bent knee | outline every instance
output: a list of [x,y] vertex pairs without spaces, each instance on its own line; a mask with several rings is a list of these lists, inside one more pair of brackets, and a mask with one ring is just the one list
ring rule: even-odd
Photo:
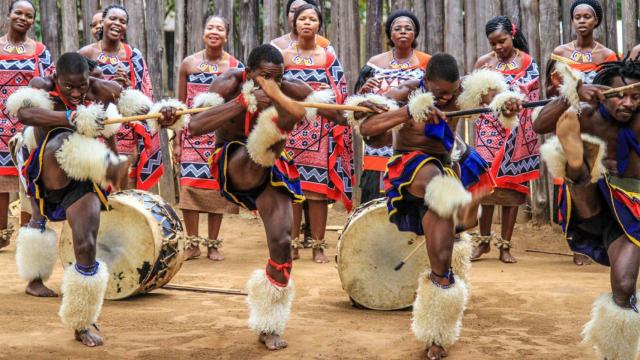
[[632,276],[626,275],[618,277],[614,277],[612,280],[612,289],[615,302],[619,305],[622,306],[628,305],[631,298],[636,292],[636,279]]

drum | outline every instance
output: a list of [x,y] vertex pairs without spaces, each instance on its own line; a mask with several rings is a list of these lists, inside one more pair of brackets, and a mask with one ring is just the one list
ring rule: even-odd
[[407,308],[413,303],[418,285],[418,278],[428,265],[427,251],[418,251],[398,272],[393,269],[423,238],[409,232],[401,232],[389,221],[386,205],[386,199],[377,199],[362,205],[351,215],[338,241],[337,252],[338,271],[343,288],[356,304],[373,310],[394,310]]
[[[168,283],[179,270],[183,261],[184,237],[182,225],[179,218],[171,206],[158,196],[147,192],[136,190],[127,190],[109,195],[110,211],[101,212],[100,225],[97,240],[97,258],[106,263],[110,275],[105,297],[110,300],[127,298],[136,294],[147,293]],[[75,260],[71,229],[66,221],[62,230],[60,246],[60,255],[64,267],[72,265]]]

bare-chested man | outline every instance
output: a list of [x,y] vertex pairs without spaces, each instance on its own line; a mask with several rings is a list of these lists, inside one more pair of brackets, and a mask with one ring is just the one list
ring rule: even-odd
[[[460,332],[462,315],[467,299],[467,273],[469,266],[470,246],[466,250],[466,255],[453,255],[456,232],[476,226],[480,200],[488,194],[489,188],[478,189],[473,195],[466,190],[451,167],[451,153],[455,139],[454,132],[459,120],[446,118],[442,111],[457,110],[456,100],[460,92],[460,79],[455,58],[447,54],[435,54],[428,64],[424,81],[407,82],[396,91],[390,93],[390,97],[400,101],[410,100],[407,105],[397,110],[371,116],[360,124],[360,132],[370,144],[385,143],[382,139],[391,137],[396,155],[390,159],[384,180],[390,218],[401,231],[410,231],[426,237],[430,268],[421,276],[413,309],[412,329],[417,338],[427,344],[426,354],[429,359],[440,359],[447,356],[445,349],[456,341]],[[501,107],[506,115],[514,116],[521,107],[518,100],[507,100]],[[416,87],[420,91],[407,95]]]
[[587,255],[599,263],[611,267],[611,293],[601,295],[593,304],[592,317],[583,330],[584,341],[593,343],[601,359],[636,359],[640,333],[640,320],[636,300],[636,284],[640,262],[640,162],[640,145],[637,138],[640,133],[640,87],[629,90],[616,97],[605,99],[601,92],[608,87],[617,87],[640,82],[640,62],[627,59],[602,64],[592,85],[584,85],[578,78],[566,74],[560,97],[543,108],[534,124],[534,130],[540,134],[555,133],[556,137],[549,140],[541,148],[542,157],[554,175],[566,179],[561,206],[563,231],[572,235],[568,240],[573,251]]
[[[104,118],[118,116],[114,103],[125,97],[118,83],[89,78],[89,69],[86,59],[77,53],[68,53],[61,56],[56,65],[56,73],[52,79],[33,78],[31,87],[22,89],[8,98],[7,107],[25,125],[34,127],[36,147],[27,162],[28,194],[32,197],[33,214],[28,226],[20,229],[17,239],[16,257],[19,273],[25,275],[29,282],[26,293],[37,296],[57,296],[42,283],[50,276],[56,260],[56,233],[46,226],[47,221],[68,221],[72,231],[76,262],[65,270],[62,287],[63,297],[59,314],[64,324],[73,329],[77,340],[90,347],[102,345],[102,338],[92,330],[99,315],[109,275],[106,264],[96,259],[96,241],[101,209],[107,209],[106,186],[121,187],[127,178],[128,160],[117,155],[95,137],[99,136],[112,137],[119,126],[105,126]],[[172,124],[176,117],[174,108],[162,108],[163,124]],[[50,80],[54,82],[55,90],[50,93],[46,91]]]
[[[292,202],[301,202],[303,198],[298,174],[293,161],[282,152],[288,135],[305,116],[305,108],[291,100],[313,99],[312,88],[300,81],[283,81],[284,60],[279,50],[271,45],[262,45],[252,50],[247,62],[247,70],[232,69],[215,80],[210,87],[210,96],[205,105],[217,107],[193,116],[188,129],[194,136],[215,131],[217,144],[217,149],[211,160],[212,176],[220,182],[221,194],[230,201],[249,210],[258,210],[265,227],[270,257],[266,270],[256,270],[251,276],[247,284],[248,295],[247,302],[250,310],[249,327],[258,333],[260,341],[270,350],[277,350],[288,346],[283,336],[294,294],[293,282],[289,280],[292,266],[291,252]],[[322,116],[346,124],[346,120],[338,111],[321,111]]]

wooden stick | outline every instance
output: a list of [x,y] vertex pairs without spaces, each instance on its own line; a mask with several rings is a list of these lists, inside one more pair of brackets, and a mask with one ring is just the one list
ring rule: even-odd
[[423,239],[419,244],[415,246],[413,250],[399,263],[395,266],[394,271],[399,271],[411,257],[413,257],[418,250],[423,247],[426,242],[426,239]]
[[236,295],[247,296],[248,294],[240,290],[234,289],[213,288],[178,285],[166,284],[161,289],[173,290],[180,291],[188,291],[202,293],[214,293],[221,294]]
[[543,254],[556,255],[572,257],[574,256],[571,254],[558,252],[554,252],[541,250],[530,249],[526,249],[525,252],[539,253]]

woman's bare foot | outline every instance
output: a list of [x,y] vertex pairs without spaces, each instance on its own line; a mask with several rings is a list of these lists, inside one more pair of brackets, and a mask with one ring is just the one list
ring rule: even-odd
[[489,253],[491,248],[490,243],[482,243],[473,248],[472,254],[470,260],[473,261],[480,259],[481,256],[485,254]]
[[296,260],[300,259],[299,250],[300,249],[294,248],[291,249],[291,254],[292,260]]
[[500,255],[499,259],[504,263],[517,263],[517,261],[515,257],[510,254],[510,250],[506,249],[508,250],[500,250]]
[[37,297],[57,297],[58,294],[44,285],[41,279],[30,280],[24,293]]
[[265,346],[269,350],[278,350],[286,348],[288,344],[283,338],[275,334],[261,334],[259,339]]
[[448,353],[440,346],[433,344],[435,345],[433,345],[426,349],[427,355],[427,359],[430,360],[439,360],[448,356]]
[[589,257],[582,254],[577,253],[573,253],[573,261],[575,265],[580,266],[593,264],[590,258]]
[[81,342],[85,345],[89,347],[94,347],[103,345],[103,341],[102,337],[97,334],[92,332],[89,330],[75,330],[75,339]]
[[317,249],[313,249],[313,260],[317,263],[327,263],[329,262],[329,258],[325,255],[323,249],[319,248]]
[[197,258],[200,257],[201,253],[199,246],[194,246],[196,247],[192,247],[185,249],[184,259],[187,260],[192,260]]
[[210,260],[215,261],[221,261],[225,259],[224,255],[220,253],[218,249],[211,247],[213,248],[208,248],[208,252],[207,256]]

